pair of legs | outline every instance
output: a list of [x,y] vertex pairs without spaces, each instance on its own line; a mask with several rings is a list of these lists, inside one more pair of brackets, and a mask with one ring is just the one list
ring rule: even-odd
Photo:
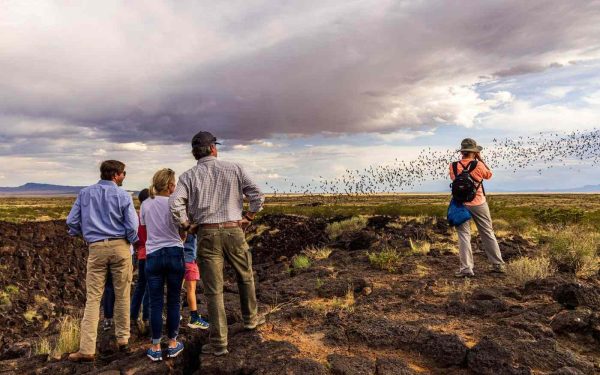
[[95,355],[100,303],[105,286],[108,271],[110,273],[114,289],[115,300],[114,309],[115,332],[118,343],[122,345],[127,344],[130,334],[129,328],[130,324],[130,316],[129,311],[132,274],[132,267],[129,246],[126,240],[116,240],[110,241],[107,240],[90,244],[87,263],[86,286],[86,304],[81,324],[80,346],[79,353],[88,356]]
[[208,305],[210,325],[210,338],[212,347],[216,350],[227,348],[227,335],[228,329],[223,297],[223,273],[224,261],[228,262],[235,270],[238,286],[243,319],[246,326],[256,325],[257,315],[257,306],[252,267],[252,257],[242,229],[236,226],[235,228],[201,229],[198,241],[198,254],[200,261],[200,268]]
[[[475,206],[464,206],[470,211],[482,240],[483,248],[491,264],[497,267],[501,267],[504,263],[493,229],[491,216],[487,201],[482,204]],[[472,275],[474,265],[471,244],[471,234],[470,221],[467,221],[457,227],[459,243],[459,248],[460,268],[459,272],[468,275]]]
[[130,313],[132,321],[137,321],[139,317],[140,309],[142,309],[142,320],[146,321],[149,320],[150,315],[149,296],[147,285],[147,280],[145,267],[146,261],[145,259],[138,259],[138,277],[134,291],[132,296]]
[[169,342],[169,348],[174,348],[178,345],[176,339],[178,334],[180,315],[180,294],[185,271],[183,249],[182,247],[165,247],[157,250],[147,255],[145,268],[150,298],[150,319],[152,334],[152,350],[159,352],[162,332],[162,314],[164,303],[164,286],[167,285],[167,327]]
[[197,281],[200,280],[200,275],[198,266],[195,261],[191,262],[186,262],[185,265],[186,270],[185,273],[185,284],[187,301],[190,314],[190,321],[187,326],[194,329],[207,329],[209,325],[205,320],[203,320],[198,312],[197,304],[196,289]]

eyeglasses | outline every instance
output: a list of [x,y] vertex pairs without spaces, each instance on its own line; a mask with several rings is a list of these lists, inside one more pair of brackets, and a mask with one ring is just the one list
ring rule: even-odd
[[126,176],[127,173],[128,172],[124,171],[122,172],[123,176]]

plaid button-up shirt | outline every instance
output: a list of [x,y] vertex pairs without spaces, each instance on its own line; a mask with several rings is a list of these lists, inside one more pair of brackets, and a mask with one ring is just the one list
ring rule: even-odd
[[235,163],[219,160],[211,155],[199,159],[197,165],[183,173],[180,177],[175,191],[170,197],[169,202],[171,211],[177,223],[183,223],[187,221],[198,224],[210,224],[231,221],[238,221],[242,219],[243,197],[247,196],[249,203],[249,211],[256,212],[261,211],[264,201],[264,196],[242,167]]

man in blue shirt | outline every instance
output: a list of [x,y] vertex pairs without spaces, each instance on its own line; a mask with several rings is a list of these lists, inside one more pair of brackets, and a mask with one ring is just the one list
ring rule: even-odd
[[132,267],[130,246],[138,241],[138,219],[131,195],[120,187],[126,175],[124,163],[114,160],[107,160],[100,165],[101,179],[98,183],[85,188],[80,191],[67,219],[69,234],[75,236],[82,235],[89,246],[89,253],[87,261],[86,288],[86,304],[81,326],[79,351],[68,356],[71,361],[93,361],[95,356],[100,302],[105,285],[107,272],[111,274],[114,287],[115,297],[114,319],[117,342],[120,349],[126,349],[130,335],[130,292],[132,276]]

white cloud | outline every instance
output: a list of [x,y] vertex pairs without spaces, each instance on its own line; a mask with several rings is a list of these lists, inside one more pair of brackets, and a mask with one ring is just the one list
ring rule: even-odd
[[149,148],[148,147],[147,145],[141,142],[131,142],[127,143],[117,143],[110,146],[111,150],[118,151],[145,151]]

